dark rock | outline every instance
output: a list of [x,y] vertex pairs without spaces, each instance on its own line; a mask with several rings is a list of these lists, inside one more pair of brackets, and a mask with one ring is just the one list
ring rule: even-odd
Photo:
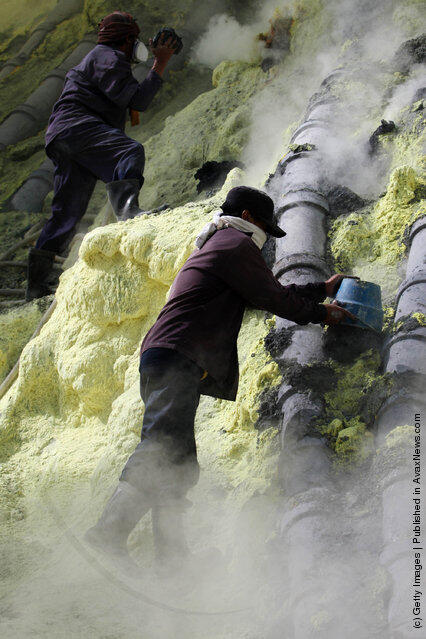
[[377,333],[370,330],[346,326],[334,326],[327,329],[323,334],[323,342],[325,351],[334,359],[338,362],[343,363],[351,363],[363,353],[370,349],[375,349],[380,350],[382,345],[383,337],[381,333]]
[[204,163],[202,167],[198,169],[194,176],[196,180],[200,180],[197,186],[197,192],[200,193],[205,190],[214,188],[218,189],[223,185],[230,170],[236,167],[240,168],[244,168],[243,164],[237,161],[224,161],[220,162],[214,161],[209,161]]
[[277,426],[280,418],[280,413],[278,401],[278,386],[271,389],[264,389],[261,393],[259,398],[260,404],[258,411],[258,419],[255,425],[256,429],[263,430],[272,426]]
[[277,61],[272,57],[269,56],[264,58],[261,62],[261,67],[262,71],[266,73],[272,67],[277,64]]
[[262,249],[262,254],[267,265],[271,270],[275,262],[276,249],[276,245],[275,238],[269,235]]
[[402,44],[397,51],[394,57],[394,70],[404,74],[407,74],[413,64],[420,64],[426,61],[426,34],[422,34],[421,36],[407,41]]
[[330,217],[336,218],[343,214],[348,214],[360,209],[367,205],[368,201],[364,199],[347,187],[342,185],[332,185],[324,182],[321,187],[328,200],[330,208]]
[[[417,90],[413,97],[413,103],[415,103],[426,99],[426,87],[422,87],[418,89]],[[419,104],[416,110],[423,110],[424,106],[423,102]]]
[[406,333],[417,329],[423,325],[416,317],[410,316],[404,316],[406,317],[401,317],[398,323],[397,327],[395,331],[397,333]]
[[395,122],[391,121],[387,121],[382,118],[381,123],[377,129],[373,133],[370,137],[369,140],[370,151],[370,155],[376,153],[379,143],[379,139],[381,135],[387,134],[392,132],[396,130]]
[[297,391],[305,393],[309,391],[316,397],[322,399],[323,395],[336,384],[336,374],[330,361],[323,362],[321,361],[313,362],[307,365],[301,365],[295,359],[291,360],[284,360],[279,363],[279,367],[284,379],[287,384]]
[[270,354],[273,359],[277,359],[290,344],[292,339],[295,328],[289,328],[287,329],[272,329],[264,339],[265,348]]
[[409,204],[416,203],[414,202],[419,202],[424,199],[426,198],[426,185],[422,184],[422,185],[417,186],[414,191],[414,196],[409,202]]

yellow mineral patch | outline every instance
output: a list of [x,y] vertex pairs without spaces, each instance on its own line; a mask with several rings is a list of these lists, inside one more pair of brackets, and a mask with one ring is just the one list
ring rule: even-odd
[[395,169],[391,174],[386,193],[371,210],[351,214],[335,222],[331,232],[331,247],[338,266],[343,270],[352,270],[364,280],[377,282],[386,291],[394,291],[398,284],[400,277],[396,267],[404,254],[405,246],[402,241],[405,229],[416,219],[425,213],[424,205],[417,203],[415,194],[422,181],[412,166],[404,165]]
[[20,354],[22,349],[28,341],[33,333],[42,315],[42,304],[35,302],[21,306],[0,315],[0,383],[4,379],[16,362]]
[[166,118],[164,127],[161,132],[151,137],[145,143],[146,160],[145,181],[141,197],[145,209],[167,203],[180,204],[189,200],[194,200],[197,194],[194,173],[208,160],[238,160],[249,137],[251,118],[250,99],[265,81],[265,76],[258,65],[241,62],[224,61],[213,72],[213,88],[196,97],[190,104],[177,113]]
[[44,19],[50,10],[54,8],[58,0],[38,0],[36,3],[31,0],[2,0],[0,7],[1,32],[7,33],[13,30],[13,35],[25,33],[30,25],[34,26]]
[[[139,441],[143,410],[139,394],[138,353],[141,340],[154,321],[163,304],[176,273],[193,250],[195,236],[223,199],[223,193],[241,180],[241,172],[233,170],[222,192],[211,199],[153,215],[96,229],[87,235],[82,243],[78,262],[61,276],[55,312],[38,336],[23,349],[18,380],[0,403],[0,457],[2,464],[2,482],[0,486],[3,523],[19,523],[23,535],[27,526],[39,530],[45,528],[37,501],[43,491],[54,496],[56,505],[63,513],[76,509],[75,516],[82,524],[97,514],[129,455]],[[255,427],[259,392],[280,382],[278,369],[264,349],[263,339],[271,328],[262,311],[248,311],[245,317],[239,341],[241,372],[240,387],[236,403],[202,398],[196,422],[197,445],[202,468],[244,501],[255,491],[263,491],[270,483],[275,471],[276,431],[270,428],[260,433]],[[72,501],[78,491],[78,508]]]

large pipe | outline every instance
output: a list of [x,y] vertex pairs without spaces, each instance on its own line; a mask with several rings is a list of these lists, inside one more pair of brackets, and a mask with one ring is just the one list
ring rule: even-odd
[[[309,578],[315,573],[316,558],[323,556],[324,546],[323,534],[327,518],[326,504],[330,502],[330,453],[320,439],[310,436],[309,427],[311,421],[321,415],[322,403],[286,383],[280,388],[279,397],[282,417],[281,440],[282,448],[281,473],[286,493],[286,511],[281,522],[281,535],[287,546],[288,572],[292,601],[290,605],[294,639],[306,639],[312,630],[310,619],[317,609],[318,594]],[[326,256],[328,202],[319,188],[323,173],[320,149],[333,115],[333,100],[320,101],[314,104],[304,123],[294,133],[291,142],[299,149],[288,154],[281,162],[273,183],[272,188],[278,183],[278,194],[281,204],[278,210],[278,222],[288,235],[276,240],[276,261],[273,271],[282,284],[295,283],[301,284],[311,281],[323,281],[329,274]],[[324,359],[321,328],[315,325],[299,326],[277,317],[276,326],[278,331],[287,331],[290,337],[288,344],[277,358],[278,362],[294,361],[303,366]]]
[[409,236],[406,278],[398,291],[395,323],[403,321],[402,327],[387,343],[385,356],[386,372],[393,373],[396,380],[396,390],[380,411],[376,419],[377,439],[379,446],[379,471],[382,488],[383,523],[383,550],[380,559],[391,575],[392,587],[388,610],[389,631],[402,639],[411,636],[411,624],[414,592],[413,577],[414,564],[413,545],[413,516],[416,496],[413,492],[417,485],[413,481],[413,471],[414,437],[402,443],[409,448],[400,454],[390,454],[385,440],[386,436],[395,437],[397,442],[402,435],[398,427],[415,424],[416,418],[425,414],[426,402],[424,391],[426,376],[426,328],[413,321],[406,321],[416,313],[425,314],[426,286],[425,256],[426,238],[426,215],[412,225]]
[[[324,587],[324,581],[318,582],[318,571],[323,572],[338,553],[336,548],[330,546],[330,540],[338,538],[339,508],[332,468],[333,454],[323,439],[317,435],[311,423],[323,414],[322,400],[286,381],[280,388],[278,399],[282,416],[281,429],[281,459],[280,470],[286,495],[280,529],[287,561],[290,597],[289,604],[291,627],[289,636],[293,639],[328,638],[333,629],[350,610],[347,594],[356,590],[355,578],[349,562],[341,564],[342,580],[338,587],[334,584]],[[339,68],[322,83],[324,90],[311,98],[303,124],[293,134],[291,141],[293,150],[282,161],[271,185],[271,190],[278,188],[281,205],[278,210],[279,224],[288,234],[276,241],[276,261],[273,271],[283,284],[325,280],[330,274],[327,258],[327,221],[330,211],[328,202],[322,190],[328,176],[328,154],[334,134],[339,102],[327,91],[343,72]],[[286,346],[276,358],[281,365],[295,364],[305,366],[321,361],[326,357],[322,331],[318,325],[298,326],[277,317],[276,324],[277,330],[287,332]],[[363,617],[356,619],[351,617],[351,631],[360,636],[368,635]],[[325,608],[330,621],[321,628],[313,626],[313,619],[323,614]]]
[[28,39],[18,52],[16,56],[8,60],[2,67],[0,71],[0,81],[9,75],[18,67],[25,63],[32,53],[41,43],[47,34],[63,21],[68,19],[76,13],[82,10],[84,5],[84,0],[59,0],[56,6],[45,20],[36,27]]
[[0,126],[0,150],[4,150],[9,145],[34,135],[45,125],[50,115],[53,105],[60,95],[67,72],[81,61],[95,45],[96,39],[94,35],[87,35],[67,58],[63,61],[61,65],[51,72],[40,85],[31,95],[26,102],[13,110]]
[[32,172],[28,178],[17,191],[11,200],[11,208],[16,211],[37,212],[42,212],[44,201],[47,195],[53,189],[54,170],[54,166],[50,159],[47,158],[38,169]]

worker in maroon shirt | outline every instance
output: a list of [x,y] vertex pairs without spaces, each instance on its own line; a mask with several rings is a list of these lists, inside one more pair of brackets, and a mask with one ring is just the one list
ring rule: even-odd
[[238,367],[237,340],[246,306],[261,309],[303,325],[309,323],[337,324],[347,317],[354,318],[348,311],[334,304],[322,304],[325,298],[334,295],[344,275],[335,275],[325,282],[282,286],[264,261],[261,250],[268,236],[281,237],[286,234],[274,223],[274,203],[266,193],[242,186],[231,189],[212,223],[206,226],[196,240],[196,249],[179,272],[171,289],[168,300],[142,343],[140,365],[140,388],[145,407],[141,441],[123,469],[118,487],[105,508],[97,524],[86,533],[87,541],[122,558],[127,556],[126,539],[141,517],[152,507],[154,537],[158,559],[187,558],[188,552],[182,527],[182,513],[187,503],[186,492],[197,482],[199,473],[194,434],[194,420],[201,393],[228,400],[235,400],[238,386]]
[[67,73],[62,93],[53,108],[46,133],[46,153],[55,165],[52,215],[43,228],[34,248],[29,251],[26,301],[53,293],[50,283],[55,254],[64,254],[75,232],[76,225],[85,213],[98,178],[106,183],[108,196],[117,220],[125,220],[140,214],[138,196],[144,180],[143,175],[145,160],[144,147],[124,133],[127,111],[145,111],[163,83],[162,75],[170,58],[181,44],[177,35],[169,28],[160,38],[150,42],[151,50],[155,56],[152,68],[140,84],[131,73],[131,63],[147,57],[148,49],[138,40],[139,28],[131,14],[116,11],[103,19],[99,24],[98,43],[81,62]]

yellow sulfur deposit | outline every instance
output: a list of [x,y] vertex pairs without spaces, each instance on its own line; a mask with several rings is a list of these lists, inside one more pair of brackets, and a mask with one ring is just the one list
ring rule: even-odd
[[[196,181],[194,177],[195,172],[208,160],[234,160],[239,159],[249,136],[251,120],[251,109],[250,100],[256,92],[265,82],[265,76],[258,65],[241,62],[223,61],[214,71],[212,80],[213,88],[196,97],[190,104],[177,113],[166,118],[164,127],[160,133],[152,136],[144,143],[147,160],[144,185],[141,197],[145,209],[168,202],[180,204],[196,197]],[[178,165],[180,170],[176,171]]]
[[[38,510],[31,505],[41,489],[54,492],[56,505],[67,512],[70,508],[70,497],[77,489],[80,493],[78,519],[87,509],[94,516],[104,501],[127,459],[139,440],[143,409],[139,393],[138,356],[140,342],[160,311],[176,273],[193,250],[194,238],[223,199],[223,193],[242,179],[239,171],[234,169],[221,192],[212,199],[171,210],[156,216],[143,216],[133,220],[96,229],[86,236],[81,246],[79,261],[62,275],[57,294],[57,308],[39,336],[24,347],[18,380],[0,403],[0,459],[3,465],[0,493],[2,523],[8,525],[21,520],[22,529],[43,527]],[[276,445],[274,428],[260,433],[255,429],[258,396],[262,390],[279,382],[278,368],[263,348],[263,337],[271,330],[261,311],[249,311],[246,315],[240,338],[241,383],[236,403],[203,398],[195,425],[201,466],[216,477],[219,484],[242,494],[245,499],[256,490],[264,490],[274,473]],[[87,490],[90,479],[92,494],[81,504],[81,492]]]
[[33,333],[42,315],[42,305],[37,302],[33,302],[22,307],[14,309],[8,312],[0,315],[0,384],[17,361],[22,349],[28,341]]
[[370,211],[351,214],[335,221],[331,233],[331,248],[337,264],[343,270],[351,269],[364,280],[378,282],[387,291],[394,291],[400,279],[396,266],[405,253],[405,246],[402,241],[405,229],[416,219],[425,213],[424,206],[416,201],[416,191],[423,183],[412,166],[404,165],[395,169],[391,174],[386,193]]

